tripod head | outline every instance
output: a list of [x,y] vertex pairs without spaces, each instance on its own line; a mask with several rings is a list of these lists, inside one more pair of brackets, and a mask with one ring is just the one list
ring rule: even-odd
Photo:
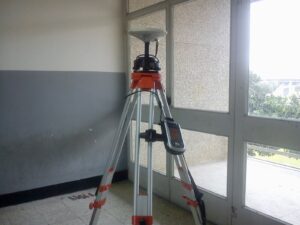
[[[148,29],[146,30],[141,30],[129,31],[129,34],[143,41],[145,45],[144,50],[144,54],[137,56],[134,62],[133,70],[136,72],[137,71],[150,72],[157,72],[160,70],[159,61],[157,57],[156,57],[158,49],[158,39],[166,35],[166,31],[165,31],[158,29]],[[149,54],[149,49],[151,41],[152,42],[156,42],[156,51],[155,55],[153,55]]]

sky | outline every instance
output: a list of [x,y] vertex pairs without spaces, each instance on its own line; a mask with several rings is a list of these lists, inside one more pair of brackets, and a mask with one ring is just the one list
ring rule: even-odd
[[300,79],[300,0],[263,0],[251,3],[250,36],[250,70],[259,75],[264,79]]

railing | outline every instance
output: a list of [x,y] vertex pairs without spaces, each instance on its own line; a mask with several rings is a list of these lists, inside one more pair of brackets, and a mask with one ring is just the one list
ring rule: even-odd
[[252,145],[248,144],[248,147],[254,150],[262,152],[275,154],[285,156],[292,158],[300,159],[300,151],[288,150],[288,152],[277,151],[281,148],[279,148],[263,147],[265,146]]

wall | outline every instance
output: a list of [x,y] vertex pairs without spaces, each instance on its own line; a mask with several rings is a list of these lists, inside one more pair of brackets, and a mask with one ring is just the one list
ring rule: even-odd
[[75,71],[79,70],[84,71],[103,71],[118,72],[123,71],[123,56],[122,52],[123,48],[122,30],[122,1],[118,0],[25,0],[1,0],[0,5],[0,69],[5,70],[34,70]]
[[[126,82],[123,61],[123,25],[122,2],[118,0],[44,0],[40,1],[30,0],[19,1],[15,0],[0,1],[0,103],[1,107],[0,128],[0,194],[11,193],[86,178],[103,174],[104,169],[123,105]],[[126,152],[124,151],[117,170],[127,169]]]

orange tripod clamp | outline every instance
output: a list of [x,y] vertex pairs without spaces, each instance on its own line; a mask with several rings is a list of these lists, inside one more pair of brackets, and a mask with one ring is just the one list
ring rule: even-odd
[[130,88],[133,89],[139,89],[137,88],[144,90],[158,89],[160,90],[163,88],[161,82],[161,76],[159,73],[155,72],[133,72],[131,75],[132,82]]

